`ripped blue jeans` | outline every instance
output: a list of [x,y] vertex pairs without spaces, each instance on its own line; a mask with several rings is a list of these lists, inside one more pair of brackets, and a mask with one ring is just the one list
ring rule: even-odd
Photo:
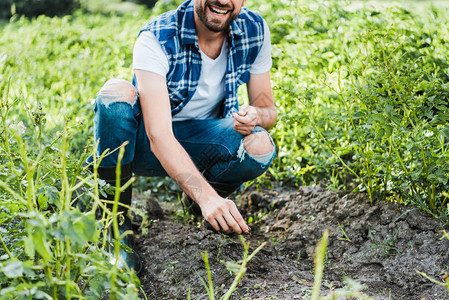
[[[275,156],[274,145],[272,152],[262,155],[249,155],[244,146],[244,136],[233,129],[234,118],[219,119],[193,120],[173,122],[173,129],[174,135],[190,156],[194,163],[208,181],[235,188],[239,186],[244,182],[258,177],[267,170]],[[147,176],[167,176],[166,172],[151,150],[150,142],[146,134],[144,122],[138,97],[137,95],[134,104],[124,101],[115,101],[109,97],[99,95],[95,101],[94,138],[100,142],[97,151],[98,156],[107,149],[113,150],[120,146],[123,142],[128,141],[123,159],[122,164],[133,162],[132,169],[136,175]],[[105,157],[101,163],[101,167],[113,167],[117,165],[118,151]],[[267,132],[262,127],[256,126],[253,132]]]

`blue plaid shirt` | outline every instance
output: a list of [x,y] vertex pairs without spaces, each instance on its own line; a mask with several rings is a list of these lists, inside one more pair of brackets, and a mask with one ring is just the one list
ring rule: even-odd
[[[195,27],[193,0],[187,0],[175,10],[167,12],[148,22],[141,30],[139,34],[143,31],[151,31],[159,41],[169,61],[169,71],[166,77],[172,113],[174,115],[181,111],[193,96],[197,87],[201,71],[201,59]],[[232,113],[238,111],[238,100],[237,91],[239,86],[248,82],[250,78],[249,69],[254,62],[262,46],[264,37],[264,29],[262,16],[243,7],[238,17],[233,21],[228,36],[229,49],[225,81],[225,99],[222,112],[222,117],[232,117]]]

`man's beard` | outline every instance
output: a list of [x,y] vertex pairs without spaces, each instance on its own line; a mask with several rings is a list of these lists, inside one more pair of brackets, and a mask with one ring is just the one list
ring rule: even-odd
[[[217,32],[217,33],[221,32],[228,31],[229,28],[233,20],[235,20],[238,16],[239,12],[235,13],[234,11],[234,7],[222,6],[219,2],[211,1],[206,0],[203,6],[195,4],[195,11],[200,20],[205,26],[208,29],[213,32]],[[213,4],[216,7],[224,9],[229,10],[228,14],[230,14],[223,24],[221,21],[215,19],[211,20],[208,20],[207,11],[209,4]]]

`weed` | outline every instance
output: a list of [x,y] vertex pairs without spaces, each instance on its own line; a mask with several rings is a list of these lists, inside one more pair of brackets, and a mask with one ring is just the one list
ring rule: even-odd
[[340,229],[340,232],[341,230],[343,236],[345,237],[340,239],[342,240],[345,240],[351,242],[351,239],[348,237],[341,224],[338,221],[338,225]]
[[301,250],[298,250],[297,254],[296,263],[299,263],[301,258]]
[[[249,261],[264,247],[266,243],[263,243],[249,255],[249,245],[241,235],[239,235],[240,242],[242,243],[244,249],[243,256],[241,263],[233,262],[225,262],[226,268],[235,275],[235,278],[227,292],[221,297],[221,300],[228,300],[236,290],[238,284],[246,273],[246,266]],[[207,251],[201,254],[205,264],[207,273],[207,285],[202,277],[197,274],[202,282],[206,290],[210,300],[215,300],[215,291],[210,270],[209,258]]]
[[399,252],[399,250],[394,246],[396,238],[398,231],[392,237],[388,237],[384,238],[381,242],[377,242],[373,235],[373,233],[370,229],[368,232],[368,236],[373,244],[370,244],[370,248],[364,253],[364,255],[370,251],[374,251],[376,254],[376,256],[382,257],[394,254]]

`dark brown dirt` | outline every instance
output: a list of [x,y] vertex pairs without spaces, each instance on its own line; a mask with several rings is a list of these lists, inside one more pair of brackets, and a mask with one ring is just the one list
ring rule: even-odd
[[[260,193],[253,190],[237,197],[237,203],[247,218],[253,217],[252,234],[246,238],[251,244],[252,250],[264,241],[268,243],[248,265],[248,270],[232,299],[305,299],[310,297],[314,278],[313,258],[316,245],[324,230],[329,229],[330,234],[321,295],[328,295],[333,289],[343,287],[343,277],[353,278],[367,287],[362,291],[376,299],[449,299],[447,289],[431,282],[417,274],[415,270],[427,273],[431,277],[441,281],[443,274],[449,270],[449,241],[441,238],[443,229],[436,219],[419,210],[384,202],[371,205],[365,195],[329,191],[323,186],[294,188],[278,187]],[[234,276],[222,262],[239,261],[244,252],[237,236],[227,236],[215,233],[200,226],[170,217],[172,208],[160,210],[156,202],[149,200],[150,215],[154,220],[146,236],[137,236],[138,249],[144,261],[145,268],[140,277],[143,288],[149,299],[187,299],[189,291],[191,299],[209,299],[199,276],[206,279],[206,270],[200,253],[208,251],[217,299],[223,295],[230,286]]]

